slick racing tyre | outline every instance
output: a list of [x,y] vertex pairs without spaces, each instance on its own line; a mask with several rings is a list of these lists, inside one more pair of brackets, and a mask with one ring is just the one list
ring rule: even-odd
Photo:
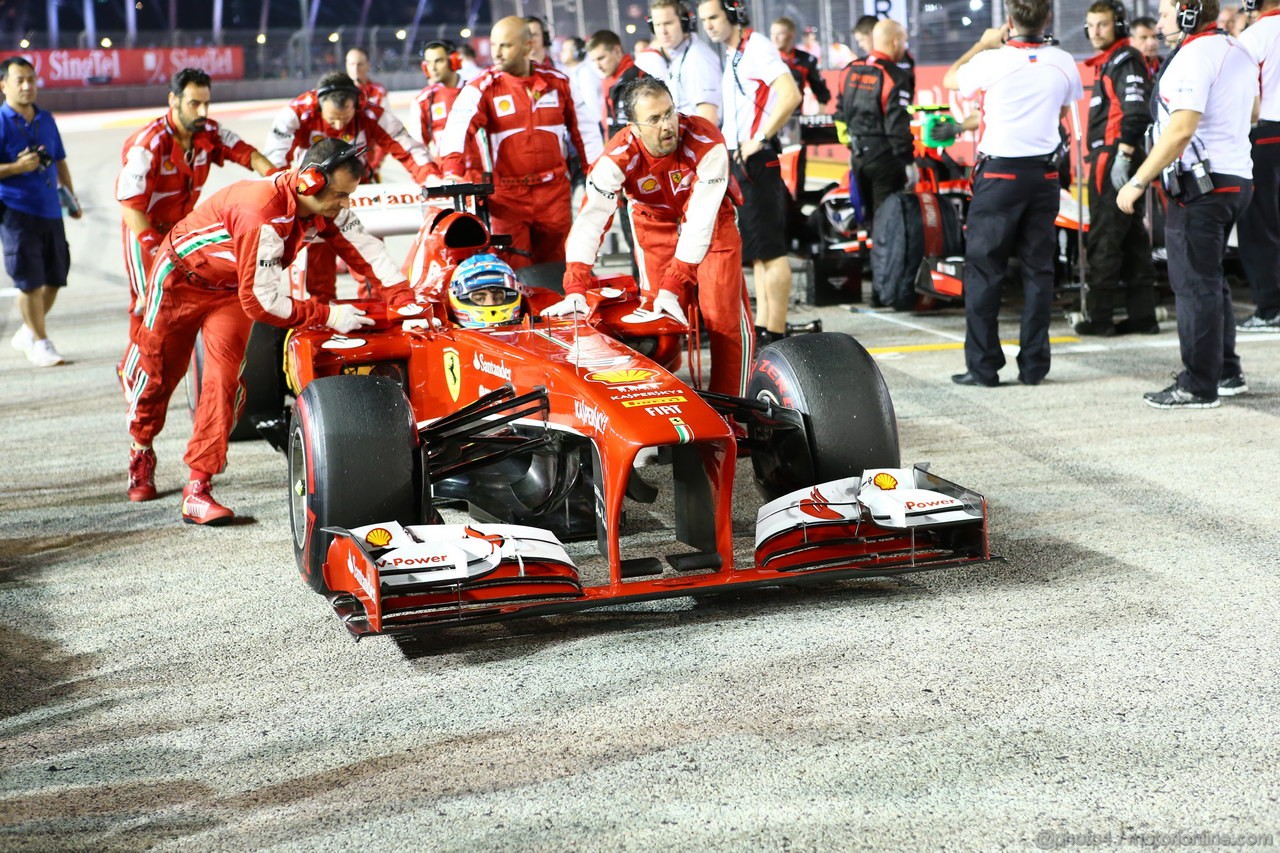
[[[245,398],[240,417],[234,425],[229,437],[231,441],[241,441],[259,438],[254,417],[280,418],[283,412],[285,391],[282,365],[284,330],[262,323],[254,323],[250,334],[242,367],[241,381]],[[193,415],[200,396],[204,372],[205,350],[203,336],[198,333],[192,353],[190,366],[186,379],[188,409]]]
[[422,491],[416,428],[410,406],[397,382],[385,377],[348,375],[319,378],[307,385],[294,406],[288,451],[290,478],[290,516],[295,554],[301,575],[316,592],[328,593],[323,570],[332,536],[322,530],[327,527],[352,528],[383,521],[397,521],[405,525],[418,522]]
[[754,442],[751,457],[756,480],[769,500],[817,483],[859,475],[865,468],[898,467],[901,459],[893,404],[881,374],[870,355],[853,337],[842,333],[815,333],[786,338],[764,347],[756,357],[746,396],[800,410],[805,427],[776,429],[754,424],[749,427]]

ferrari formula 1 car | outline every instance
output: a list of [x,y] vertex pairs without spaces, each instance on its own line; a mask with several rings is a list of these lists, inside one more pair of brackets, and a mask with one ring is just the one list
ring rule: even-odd
[[[290,336],[286,359],[287,376],[297,395],[289,434],[290,512],[297,566],[310,587],[326,595],[348,629],[358,637],[760,585],[792,584],[956,566],[989,560],[985,499],[924,469],[901,465],[893,404],[874,360],[851,336],[827,333],[788,338],[760,351],[744,398],[698,391],[697,336],[685,325],[646,310],[630,276],[601,277],[587,297],[593,311],[585,318],[543,319],[538,311],[562,298],[550,289],[527,288],[523,318],[515,324],[463,329],[431,311],[407,321],[378,304],[360,303],[378,323],[349,337],[314,328]],[[479,218],[454,210],[424,230],[425,265],[444,269],[468,251],[482,252],[490,238]],[[757,512],[754,536],[734,534],[735,468],[746,451],[764,501]],[[651,508],[658,505],[657,473],[667,478],[671,515],[642,554],[630,536],[642,515],[653,539]],[[437,510],[465,507],[466,517],[446,525]],[[692,382],[674,373],[685,361],[692,365]]]

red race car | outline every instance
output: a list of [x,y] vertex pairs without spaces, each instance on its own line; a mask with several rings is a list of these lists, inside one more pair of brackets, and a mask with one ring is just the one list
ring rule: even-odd
[[[304,580],[328,598],[353,635],[392,633],[760,585],[774,586],[940,568],[990,560],[985,499],[922,468],[901,466],[895,415],[884,380],[868,352],[849,335],[826,333],[791,337],[762,349],[754,362],[747,398],[698,391],[697,335],[683,324],[645,310],[629,275],[598,279],[587,318],[547,319],[538,312],[562,298],[550,288],[527,287],[518,323],[461,329],[441,304],[428,302],[408,318],[362,302],[378,324],[346,338],[323,329],[300,330],[287,342],[286,371],[296,397],[288,439],[291,519],[297,563]],[[492,248],[483,220],[461,210],[466,187],[457,187],[458,210],[439,213],[424,225],[417,268],[441,279],[466,256]],[[747,452],[763,500],[752,538],[734,535],[733,506],[736,462]],[[661,556],[637,553],[627,512],[655,507],[662,479],[674,517],[663,527]],[[466,506],[459,523],[444,524],[437,509]],[[692,382],[674,373],[686,359],[692,368]]]

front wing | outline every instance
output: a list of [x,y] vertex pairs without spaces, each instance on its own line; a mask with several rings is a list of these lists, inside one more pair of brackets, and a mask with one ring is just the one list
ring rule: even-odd
[[373,524],[350,530],[336,527],[324,572],[332,606],[353,636],[408,633],[425,627],[494,622],[520,617],[571,612],[593,607],[754,587],[822,583],[853,577],[883,576],[990,561],[985,498],[917,467],[868,471],[862,477],[834,481],[798,491],[764,505],[758,515],[753,561],[746,565],[698,567],[696,571],[630,579],[613,566],[608,584],[585,585],[574,563],[551,532],[537,528],[502,524],[426,525]]

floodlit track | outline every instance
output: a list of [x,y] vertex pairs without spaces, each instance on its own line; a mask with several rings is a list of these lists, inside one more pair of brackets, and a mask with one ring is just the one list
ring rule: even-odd
[[[1019,849],[1110,832],[1117,848],[1143,833],[1280,834],[1276,601],[1280,599],[1276,466],[1280,408],[1280,335],[1241,337],[1240,349],[1253,392],[1209,411],[1159,412],[1142,405],[1141,392],[1163,387],[1177,364],[1176,334],[1080,342],[1056,319],[1053,370],[1042,387],[960,388],[948,378],[963,369],[961,312],[919,316],[830,308],[795,312],[856,336],[878,356],[897,407],[905,461],[931,461],[936,472],[988,495],[994,548],[1006,561],[964,570],[634,606],[353,644],[326,604],[296,577],[289,541],[284,460],[264,443],[235,443],[216,493],[246,520],[222,530],[182,526],[177,513],[189,423],[180,392],[158,445],[160,500],[132,505],[124,497],[128,439],[113,367],[124,346],[126,294],[112,189],[122,143],[138,117],[65,117],[64,136],[87,219],[69,223],[74,279],[51,314],[50,333],[70,365],[38,371],[6,345],[18,322],[9,291],[0,291],[0,842],[1,849],[618,849]],[[223,112],[213,114],[257,145],[265,138],[271,109],[248,104]],[[738,525],[750,530],[752,484],[742,481]],[[244,172],[216,169],[208,192]],[[1004,317],[1004,336],[1016,339],[1016,307]]]

